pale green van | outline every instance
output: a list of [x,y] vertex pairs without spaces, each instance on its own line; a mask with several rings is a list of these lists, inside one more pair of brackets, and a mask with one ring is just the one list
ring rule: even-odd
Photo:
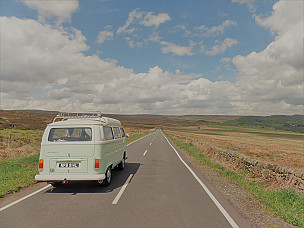
[[35,180],[49,182],[54,186],[71,181],[96,181],[97,185],[109,186],[111,179],[112,169],[116,167],[122,170],[125,166],[126,152],[126,135],[120,121],[112,118],[102,117],[99,115],[91,114],[68,116],[61,114],[54,119],[53,123],[49,124],[46,128],[42,138],[39,165],[39,174],[35,176]]

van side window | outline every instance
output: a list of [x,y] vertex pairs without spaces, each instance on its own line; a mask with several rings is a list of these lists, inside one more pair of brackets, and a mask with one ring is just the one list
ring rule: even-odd
[[104,136],[105,140],[110,140],[114,139],[114,135],[113,134],[112,129],[113,128],[109,127],[104,126],[103,128]]
[[114,131],[114,135],[116,139],[119,138],[121,138],[121,134],[120,131],[118,127],[114,127],[113,129]]
[[123,128],[120,128],[121,133],[122,137],[125,137],[125,132]]

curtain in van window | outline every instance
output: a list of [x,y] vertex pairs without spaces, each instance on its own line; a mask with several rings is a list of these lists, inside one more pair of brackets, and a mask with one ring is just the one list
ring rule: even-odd
[[121,138],[121,136],[120,131],[118,127],[114,127],[113,130],[114,130],[114,134],[115,138]]
[[114,139],[114,134],[113,136],[112,128],[110,127],[105,127],[104,125],[103,129],[104,135],[105,140],[109,140]]

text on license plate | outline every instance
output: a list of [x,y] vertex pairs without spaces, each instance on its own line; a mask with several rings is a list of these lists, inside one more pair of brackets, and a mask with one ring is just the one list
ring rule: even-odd
[[79,168],[79,165],[81,164],[74,162],[70,162],[66,163],[58,163],[58,167],[61,168]]

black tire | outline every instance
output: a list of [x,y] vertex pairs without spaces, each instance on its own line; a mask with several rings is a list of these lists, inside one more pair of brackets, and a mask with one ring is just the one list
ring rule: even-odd
[[53,187],[57,187],[62,185],[62,183],[60,182],[50,182],[50,183]]
[[125,155],[122,160],[118,165],[118,168],[119,170],[123,170],[125,167]]
[[105,174],[105,178],[102,183],[103,187],[104,185],[105,187],[110,185],[111,181],[112,174],[111,167],[108,167]]

